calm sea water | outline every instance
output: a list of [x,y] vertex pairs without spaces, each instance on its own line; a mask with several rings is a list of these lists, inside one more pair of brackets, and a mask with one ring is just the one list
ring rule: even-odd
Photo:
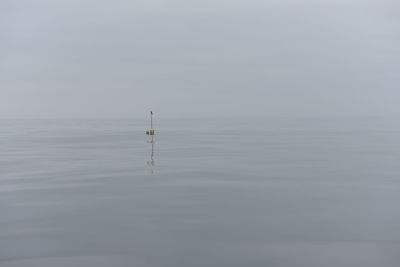
[[146,120],[0,120],[0,267],[27,266],[97,266],[191,267],[218,266],[322,267],[327,266],[400,266],[400,121],[362,118],[352,119],[195,119],[177,120],[158,118],[156,122],[156,135],[152,143],[144,133],[148,126]]

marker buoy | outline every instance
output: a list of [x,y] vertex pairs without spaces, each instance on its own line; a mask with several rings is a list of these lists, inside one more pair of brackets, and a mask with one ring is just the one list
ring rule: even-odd
[[151,119],[151,127],[149,131],[146,131],[146,134],[149,135],[154,135],[155,133],[153,127],[153,113],[154,112],[150,111]]

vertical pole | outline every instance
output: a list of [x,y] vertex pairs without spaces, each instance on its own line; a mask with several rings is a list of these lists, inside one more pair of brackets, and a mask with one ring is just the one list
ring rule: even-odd
[[152,120],[153,116],[153,112],[151,110],[151,129],[153,129],[153,124]]

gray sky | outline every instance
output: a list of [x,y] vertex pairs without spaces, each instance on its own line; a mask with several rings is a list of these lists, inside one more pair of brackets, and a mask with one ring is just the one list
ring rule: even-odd
[[333,115],[400,115],[400,1],[380,0],[204,0],[123,0],[0,0],[0,118],[93,117],[142,117],[151,109],[163,116],[209,116],[215,114],[222,116],[282,115],[286,116]]

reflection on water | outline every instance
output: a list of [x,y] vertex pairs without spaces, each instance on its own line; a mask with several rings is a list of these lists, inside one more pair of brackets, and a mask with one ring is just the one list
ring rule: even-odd
[[154,155],[154,143],[155,145],[154,135],[149,135],[151,136],[151,140],[150,140],[146,142],[151,144],[151,148],[150,161],[147,161],[147,165],[150,166],[151,174],[154,174],[154,170],[153,167],[155,166]]
[[[397,121],[358,119],[353,120],[285,119],[220,119],[160,120],[160,134],[150,140],[142,131],[148,127],[147,120],[18,120],[0,121],[0,267],[78,267],[89,266],[202,267],[206,266],[225,267],[329,267],[333,266],[398,267],[400,246],[400,163],[400,127]],[[157,152],[155,175],[148,179],[155,166],[155,148]]]

